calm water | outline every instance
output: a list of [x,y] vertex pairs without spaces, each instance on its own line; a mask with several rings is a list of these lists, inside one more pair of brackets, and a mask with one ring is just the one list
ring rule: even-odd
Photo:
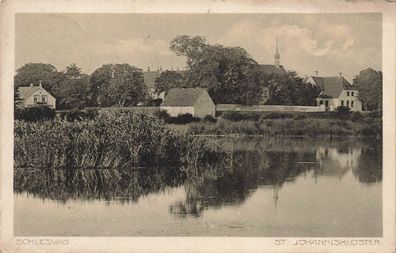
[[59,179],[62,175],[33,176],[23,182],[17,181],[15,199],[14,232],[16,236],[94,236],[264,236],[375,237],[382,236],[382,177],[381,146],[354,141],[335,141],[296,139],[219,139],[223,146],[233,151],[232,168],[221,172],[209,170],[197,176],[191,177],[172,174],[173,169],[158,169],[154,172],[141,169],[128,174],[116,175],[109,174],[107,178],[118,177],[123,183],[121,187],[101,179],[99,187],[88,188],[84,186],[69,188],[62,188]]

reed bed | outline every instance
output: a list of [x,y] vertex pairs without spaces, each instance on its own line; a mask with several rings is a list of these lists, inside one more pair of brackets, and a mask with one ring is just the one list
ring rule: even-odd
[[197,164],[221,162],[227,154],[215,143],[207,143],[203,140],[197,140],[187,133],[178,133],[168,128],[157,119],[151,116],[126,112],[104,113],[93,119],[69,122],[61,120],[37,122],[31,122],[15,121],[15,147],[14,151],[15,159],[15,167],[22,168],[112,168],[137,167],[172,166],[186,164]]

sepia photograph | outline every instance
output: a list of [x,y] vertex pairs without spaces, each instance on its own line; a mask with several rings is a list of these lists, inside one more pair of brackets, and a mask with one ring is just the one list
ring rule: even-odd
[[383,128],[390,112],[394,114],[394,100],[385,105],[384,57],[388,57],[384,47],[384,16],[383,12],[271,13],[103,13],[45,12],[22,12],[14,14],[14,61],[8,63],[12,69],[13,83],[7,83],[13,102],[12,111],[11,182],[12,214],[10,223],[15,245],[69,245],[73,238],[102,237],[165,238],[272,238],[274,246],[369,246],[373,248],[395,244],[383,240],[388,234],[384,224],[392,225],[385,213],[386,189],[395,192],[392,184],[384,188],[384,173],[394,174],[394,157],[384,157],[384,142],[394,142]]

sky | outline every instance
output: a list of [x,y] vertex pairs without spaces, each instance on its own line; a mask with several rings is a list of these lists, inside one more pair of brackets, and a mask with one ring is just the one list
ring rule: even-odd
[[178,35],[204,36],[208,43],[242,47],[260,64],[273,64],[277,36],[279,43],[280,62],[288,70],[296,71],[301,76],[314,75],[317,70],[320,76],[334,76],[341,72],[346,79],[350,81],[362,70],[369,67],[381,71],[382,61],[381,55],[382,47],[382,15],[377,13],[364,13],[360,14],[153,14],[16,14],[16,69],[27,63],[50,63],[60,70],[73,63],[82,68],[82,72],[89,74],[104,64],[111,63],[127,63],[145,70],[150,66],[150,70],[163,69],[185,69],[186,57],[176,56],[169,48],[170,41]]

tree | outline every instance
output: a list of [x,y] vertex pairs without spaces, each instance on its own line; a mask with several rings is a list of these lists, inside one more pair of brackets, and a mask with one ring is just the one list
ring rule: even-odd
[[320,93],[320,89],[316,86],[312,86],[311,84],[305,82],[301,77],[297,76],[296,72],[288,72],[288,75],[271,76],[268,81],[271,96],[267,103],[267,104],[280,105],[307,105],[307,106],[316,104],[316,99]]
[[18,69],[16,74],[14,78],[14,85],[17,87],[24,86],[28,86],[31,84],[37,85],[41,82],[44,88],[51,93],[53,91],[53,87],[61,81],[62,77],[62,73],[58,72],[56,68],[52,64],[36,63],[28,63]]
[[[134,105],[145,100],[147,93],[143,77],[142,71],[135,67],[125,64],[118,64],[112,65],[108,64],[101,67],[101,69],[95,71],[91,79],[99,85],[97,91],[97,101],[100,106],[112,106],[116,105],[121,107]],[[106,72],[109,76],[105,76]]]
[[373,110],[377,109],[378,110],[382,109],[382,72],[369,68],[364,70],[363,70],[353,79],[353,83],[357,88],[359,92],[358,96],[362,103],[364,109],[369,110]]
[[90,105],[90,87],[89,76],[85,74],[81,73],[81,69],[74,64],[70,64],[63,72],[62,79],[59,84],[54,87],[54,96],[57,98],[58,108],[63,109],[76,109],[83,108]]
[[239,47],[225,47],[221,45],[213,45],[207,44],[204,38],[199,36],[193,37],[182,35],[172,40],[170,48],[174,51],[176,55],[187,57],[187,64],[190,70],[186,75],[186,86],[203,88],[207,88],[210,95],[215,103],[229,103],[252,104],[257,103],[261,97],[262,84],[260,81],[260,75],[257,62],[252,59],[245,50]]
[[186,85],[185,79],[181,72],[175,71],[167,71],[169,70],[162,72],[159,77],[155,80],[155,92],[158,94],[164,91],[166,95],[167,93],[170,89],[175,88],[185,87]]

